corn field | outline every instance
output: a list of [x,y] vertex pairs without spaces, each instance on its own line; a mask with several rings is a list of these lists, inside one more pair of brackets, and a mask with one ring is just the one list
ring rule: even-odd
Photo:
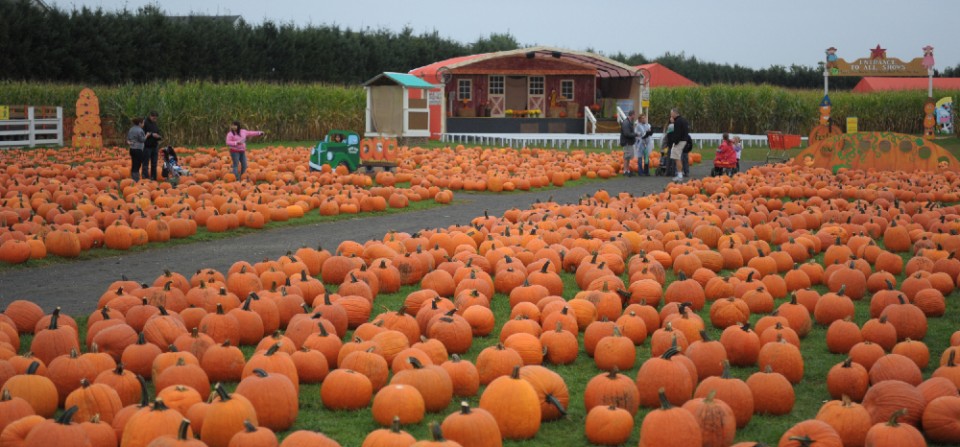
[[[171,82],[92,86],[100,101],[101,116],[105,122],[114,125],[114,135],[125,135],[131,118],[156,110],[160,115],[160,124],[171,145],[222,145],[230,121],[239,120],[249,128],[269,131],[269,140],[317,140],[330,129],[364,129],[365,96],[362,87],[319,84],[216,83],[200,81]],[[691,124],[692,132],[762,134],[769,130],[806,134],[817,123],[822,92],[817,90],[792,90],[765,85],[715,85],[707,87],[657,88],[652,90],[650,121],[654,126],[665,125],[671,107],[678,107]],[[881,130],[915,134],[922,132],[923,105],[927,95],[922,91],[901,91],[864,94],[845,92],[831,93],[833,121],[843,127],[848,116],[858,116],[860,130]],[[0,82],[0,105],[62,106],[66,117],[74,116],[77,97],[84,85],[11,82]],[[934,91],[934,97],[953,96],[960,101],[960,91]]]
[[[659,88],[651,90],[650,122],[658,127],[668,121],[670,108],[677,106],[690,123],[692,132],[718,133],[725,132],[748,134],[763,134],[770,130],[806,135],[818,123],[819,113],[818,106],[824,95],[821,90],[792,90],[765,85],[715,85],[707,87]],[[925,91],[899,91],[875,93],[837,92],[830,93],[832,105],[831,118],[844,129],[847,117],[857,117],[860,131],[890,131],[914,134],[923,132],[923,106],[927,96]],[[935,91],[934,99],[951,96],[960,100],[960,91]]]
[[[133,116],[144,116],[152,110],[160,114],[160,126],[169,144],[182,145],[222,145],[230,123],[238,119],[248,128],[269,131],[269,140],[318,140],[330,129],[362,129],[364,125],[365,96],[363,88],[318,84],[218,83],[198,82],[160,82],[111,86],[91,86],[99,98],[101,117],[105,124],[113,123],[115,135],[125,135]],[[75,117],[75,105],[82,85],[11,82],[0,82],[0,105],[62,106],[66,117]]]

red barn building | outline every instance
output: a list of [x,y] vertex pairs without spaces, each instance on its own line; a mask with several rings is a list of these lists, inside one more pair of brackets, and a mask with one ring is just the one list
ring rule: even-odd
[[596,54],[542,46],[514,50],[457,57],[414,69],[410,73],[443,88],[427,92],[427,103],[431,109],[431,139],[438,139],[445,133],[585,133],[584,107],[612,116],[617,106],[626,111],[636,109],[639,104],[641,77],[636,68]]
[[[864,93],[880,91],[903,90],[927,90],[929,85],[929,78],[912,77],[863,77],[853,89],[852,92]],[[960,90],[960,78],[933,78],[933,88],[939,90]]]
[[699,85],[695,82],[685,77],[665,66],[658,63],[650,63],[636,66],[637,70],[647,70],[650,74],[649,84],[651,88],[662,87],[695,87]]

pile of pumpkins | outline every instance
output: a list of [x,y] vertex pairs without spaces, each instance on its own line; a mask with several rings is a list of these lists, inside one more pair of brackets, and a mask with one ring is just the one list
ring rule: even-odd
[[[275,433],[287,431],[299,416],[300,385],[321,382],[320,401],[326,409],[348,411],[367,408],[383,429],[369,433],[362,446],[501,446],[503,441],[536,438],[543,422],[563,419],[572,398],[585,402],[584,443],[620,446],[636,432],[635,419],[640,407],[651,409],[639,423],[639,446],[754,446],[755,442],[733,444],[737,429],[748,425],[754,414],[793,415],[794,384],[807,379],[801,341],[813,331],[825,331],[827,351],[850,356],[821,377],[832,400],[782,434],[778,446],[895,446],[960,443],[959,330],[943,352],[931,352],[926,344],[928,319],[943,317],[960,278],[960,212],[957,175],[818,170],[779,165],[754,168],[733,177],[718,177],[670,185],[662,193],[641,197],[599,191],[575,204],[541,203],[495,216],[481,215],[467,224],[409,234],[392,232],[377,241],[343,241],[334,252],[308,248],[257,263],[238,261],[226,273],[207,268],[188,275],[165,271],[148,285],[122,279],[107,286],[86,321],[83,341],[75,321],[61,311],[48,314],[31,301],[12,301],[0,318],[0,388],[0,444],[30,446],[340,446],[322,433],[298,429],[279,443]],[[464,404],[433,428],[434,440],[418,441],[401,428],[479,394],[479,406]],[[580,395],[571,395],[564,376],[548,367],[591,359],[597,370]],[[402,286],[415,286],[399,309],[374,312],[378,295],[397,293]],[[478,337],[497,337],[498,342],[471,358],[463,358]],[[510,318],[497,320],[490,304],[495,300],[509,301]],[[758,368],[746,381],[729,376],[730,365]],[[869,320],[857,323],[855,301],[869,300]],[[924,380],[931,356],[939,356],[939,366]],[[20,346],[20,334],[34,333],[30,347]],[[638,345],[649,345],[650,358],[637,358]],[[157,396],[147,396],[144,380],[152,380]],[[707,337],[707,324],[721,331],[719,339]],[[232,395],[220,383],[240,382]],[[566,294],[564,277],[579,290]],[[639,366],[635,378],[619,373]],[[250,357],[238,348],[256,346]]]
[[[383,211],[389,208],[403,208],[416,201],[431,200],[444,204],[452,202],[453,192],[434,186],[418,184],[408,188],[385,185],[372,186],[370,176],[311,172],[295,166],[280,154],[295,150],[259,152],[251,176],[262,177],[263,183],[202,180],[199,171],[174,186],[166,182],[134,182],[128,178],[129,162],[89,149],[65,149],[58,151],[2,151],[0,174],[0,261],[15,264],[52,255],[70,258],[80,256],[84,251],[101,247],[122,250],[141,245],[192,236],[200,226],[211,232],[224,232],[239,228],[261,229],[269,222],[301,218],[310,212],[326,216]],[[216,164],[209,161],[219,154],[209,155],[202,149],[182,157],[193,169]],[[44,157],[54,157],[59,163],[41,163]],[[86,158],[89,162],[73,166]]]

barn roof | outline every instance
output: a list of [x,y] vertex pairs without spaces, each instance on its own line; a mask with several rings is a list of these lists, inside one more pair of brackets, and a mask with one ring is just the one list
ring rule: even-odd
[[423,79],[413,75],[404,73],[385,72],[378,75],[364,83],[364,86],[385,85],[393,85],[397,84],[407,88],[432,89],[439,87],[437,85],[431,84]]
[[650,87],[675,87],[698,86],[698,84],[663,65],[658,63],[651,63],[636,66],[637,69],[646,69],[650,74]]
[[470,65],[475,63],[492,59],[522,55],[530,58],[543,57],[548,57],[590,67],[597,71],[597,76],[603,78],[630,77],[638,76],[635,68],[609,58],[593,53],[575,51],[559,48],[543,46],[531,47],[505,51],[470,55],[457,57],[437,62],[411,70],[410,73],[432,82],[440,82],[437,72],[442,69],[452,70]]
[[[924,77],[865,77],[851,90],[854,92],[860,92],[864,93],[878,91],[903,90],[924,90],[928,88],[928,78]],[[935,89],[948,90],[960,90],[960,78],[933,78],[933,86]]]

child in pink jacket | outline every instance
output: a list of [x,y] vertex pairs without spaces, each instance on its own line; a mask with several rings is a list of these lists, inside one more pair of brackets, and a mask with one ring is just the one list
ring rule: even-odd
[[258,131],[246,130],[239,121],[234,121],[230,127],[230,129],[226,136],[226,144],[229,149],[232,161],[232,168],[237,180],[245,173],[247,167],[246,148],[246,141],[247,137],[259,136],[264,134],[264,132]]

